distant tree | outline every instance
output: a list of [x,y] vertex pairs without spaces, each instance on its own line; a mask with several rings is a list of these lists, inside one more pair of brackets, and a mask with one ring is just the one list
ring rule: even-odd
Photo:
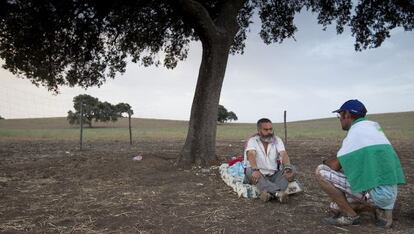
[[218,107],[218,114],[217,121],[220,123],[222,123],[233,120],[237,120],[238,119],[235,113],[232,111],[229,112],[224,106],[220,105]]
[[81,103],[82,101],[83,105],[83,123],[87,124],[92,128],[92,121],[101,122],[106,122],[110,121],[114,122],[118,120],[119,117],[122,117],[122,114],[130,112],[132,116],[133,112],[130,105],[126,103],[121,103],[114,105],[108,102],[103,102],[99,101],[99,99],[86,94],[82,94],[77,96],[73,98],[75,112],[69,111],[67,118],[70,124],[79,124],[79,120]]
[[[68,123],[72,125],[76,124],[80,124],[79,120],[80,114],[79,112],[74,112],[70,110],[68,111],[67,120],[70,122]],[[87,123],[87,121],[84,117],[83,122],[86,123]]]
[[238,119],[237,115],[232,111],[231,110],[228,114],[228,120],[231,121],[237,121]]
[[24,76],[37,85],[44,85],[55,91],[62,85],[89,87],[95,85],[99,86],[109,77],[114,78],[116,74],[125,72],[128,60],[148,66],[164,64],[167,68],[175,68],[178,61],[184,60],[187,56],[191,41],[200,41],[202,46],[201,62],[191,111],[187,138],[177,161],[184,164],[196,163],[206,165],[215,160],[217,112],[229,54],[243,53],[247,36],[253,15],[257,13],[260,19],[260,36],[266,44],[281,43],[286,39],[293,38],[296,31],[295,17],[306,9],[317,15],[317,22],[325,28],[332,23],[336,24],[336,31],[341,34],[348,25],[351,33],[355,38],[355,50],[379,47],[394,28],[399,27],[406,31],[412,31],[414,27],[414,0],[282,0],[147,0],[125,1],[81,0],[26,0],[22,1],[0,0],[0,56],[4,61],[3,67],[15,74]]
[[217,121],[220,123],[224,123],[227,119],[228,115],[228,111],[227,110],[224,106],[220,105],[218,107],[218,114]]
[[92,128],[92,120],[94,119],[98,119],[99,113],[99,106],[100,102],[99,99],[86,94],[82,94],[73,98],[73,100],[75,112],[69,111],[68,114],[67,118],[70,124],[80,124],[79,119],[80,114],[81,110],[81,104],[82,102],[82,106],[83,118],[82,119],[83,123],[88,124],[90,128],[91,126]]
[[99,102],[98,107],[98,111],[94,117],[95,121],[106,122],[110,121],[114,122],[118,120],[118,117],[120,117],[120,115],[117,110],[115,105],[110,104],[112,103],[106,102]]
[[0,116],[0,120],[5,119],[4,117]]
[[115,107],[120,116],[122,116],[123,113],[130,114],[132,116],[134,112],[132,111],[134,110],[132,110],[130,105],[126,103],[120,103],[115,106]]

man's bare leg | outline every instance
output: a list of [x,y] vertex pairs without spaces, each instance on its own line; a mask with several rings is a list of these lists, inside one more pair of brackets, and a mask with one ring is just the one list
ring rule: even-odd
[[346,198],[344,193],[335,187],[330,183],[323,178],[319,173],[319,171],[317,168],[315,175],[316,173],[316,178],[321,187],[333,201],[337,203],[341,211],[347,215],[352,217],[357,216],[357,214],[352,208],[348,202]]
[[[348,201],[349,204],[354,211],[358,214],[364,212],[370,213],[374,214],[376,209],[376,208],[371,205],[357,201],[350,202]],[[339,213],[341,212],[339,208],[340,207],[331,207],[330,205],[330,210],[334,213]],[[332,201],[335,205],[336,206],[337,206],[335,202],[333,201]]]
[[375,214],[375,207],[372,206],[368,204],[366,204],[359,202],[354,202],[350,204],[350,205],[356,213],[366,212],[370,213]]

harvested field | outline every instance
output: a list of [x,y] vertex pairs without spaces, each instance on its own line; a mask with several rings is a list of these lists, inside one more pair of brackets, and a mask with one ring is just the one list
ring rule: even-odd
[[[6,138],[0,141],[0,233],[289,233],[414,233],[414,203],[413,196],[414,153],[412,140],[391,140],[399,154],[409,183],[400,187],[398,208],[395,214],[394,228],[390,230],[375,227],[370,216],[365,214],[362,225],[342,228],[327,226],[320,222],[327,214],[328,199],[318,187],[313,175],[315,167],[325,158],[335,154],[340,144],[339,140],[331,139],[290,140],[287,148],[293,162],[300,169],[299,178],[305,187],[305,193],[291,198],[288,204],[280,204],[276,202],[263,203],[259,200],[240,199],[220,178],[217,169],[203,170],[199,168],[185,169],[175,168],[173,164],[183,144],[183,140],[140,141],[131,146],[126,142],[111,140],[87,141],[84,151],[80,152],[76,141],[51,140],[19,140]],[[217,154],[222,160],[242,151],[243,141],[221,141],[217,143]],[[143,156],[143,161],[133,161],[132,157],[138,154]]]

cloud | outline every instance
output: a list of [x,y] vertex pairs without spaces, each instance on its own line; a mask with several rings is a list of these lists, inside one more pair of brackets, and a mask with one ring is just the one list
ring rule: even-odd
[[[371,113],[380,112],[414,110],[414,61],[414,34],[395,30],[380,48],[358,52],[354,52],[354,40],[347,31],[342,35],[336,35],[334,28],[329,27],[327,31],[322,31],[321,26],[316,24],[315,17],[308,13],[296,18],[299,30],[295,40],[287,40],[281,44],[265,45],[257,34],[258,29],[256,24],[248,36],[247,46],[244,55],[230,56],[225,76],[220,103],[237,114],[240,122],[254,122],[260,117],[266,116],[277,122],[283,121],[283,111],[287,109],[289,121],[296,120],[328,117],[332,117],[331,111],[348,99],[355,98],[363,100]],[[92,88],[85,90],[78,88],[62,88],[62,94],[53,97],[45,88],[36,88],[27,80],[17,79],[10,73],[0,68],[0,115],[8,117],[37,117],[53,115],[60,112],[63,117],[72,106],[72,98],[81,93],[86,93],[112,103],[125,102],[130,103],[137,117],[143,117],[187,120],[189,117],[201,59],[201,47],[199,43],[191,43],[189,57],[172,71],[162,67],[141,67],[130,62],[124,75],[107,81],[101,88]]]
[[314,42],[312,46],[304,52],[307,57],[314,57],[326,59],[332,59],[336,58],[341,57],[341,59],[352,56],[356,53],[353,49],[353,42],[351,37],[345,36],[337,36],[333,38],[328,39],[322,43],[320,42]]

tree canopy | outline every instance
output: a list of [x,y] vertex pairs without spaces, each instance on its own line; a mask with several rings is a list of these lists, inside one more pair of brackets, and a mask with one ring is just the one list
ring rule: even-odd
[[208,164],[215,156],[216,119],[221,90],[229,54],[243,53],[252,16],[257,13],[261,21],[260,35],[265,43],[280,43],[289,38],[293,38],[297,28],[294,22],[295,15],[306,9],[317,15],[318,23],[325,27],[333,23],[338,33],[342,33],[345,27],[350,27],[351,33],[355,38],[355,50],[379,47],[389,35],[392,29],[399,27],[412,32],[414,23],[414,2],[410,0],[321,0],[146,0],[105,1],[93,0],[28,0],[22,1],[0,0],[0,56],[4,61],[3,67],[13,73],[27,78],[37,85],[43,85],[54,91],[63,85],[87,87],[103,84],[107,78],[114,78],[116,74],[125,72],[127,61],[131,61],[145,66],[162,64],[168,68],[174,68],[180,60],[187,58],[190,41],[201,41],[203,53],[191,112],[188,135],[179,160],[194,163]]
[[[174,68],[178,61],[186,58],[190,41],[202,39],[207,36],[202,27],[207,28],[209,23],[222,24],[222,12],[228,8],[236,8],[237,31],[231,43],[231,53],[242,53],[245,46],[246,35],[253,13],[257,11],[262,22],[260,34],[265,43],[280,42],[287,38],[293,37],[297,29],[293,21],[296,13],[306,9],[318,14],[318,22],[325,27],[335,21],[338,33],[342,33],[345,25],[350,27],[356,39],[355,46],[356,50],[377,47],[390,35],[390,30],[397,27],[402,27],[406,30],[412,30],[414,23],[413,9],[414,5],[413,1],[397,0],[381,0],[359,1],[352,15],[353,4],[351,0],[322,1],[306,0],[270,1],[272,0],[229,1],[207,0],[203,1],[187,0],[176,1],[168,0],[111,1],[87,0],[12,1],[0,0],[0,57],[6,61],[3,67],[16,74],[24,75],[34,83],[44,85],[55,91],[61,85],[89,87],[102,84],[108,76],[114,78],[117,72],[124,73],[128,58],[145,66],[163,64],[169,68]],[[212,21],[194,22],[192,18],[205,17]],[[200,17],[195,17],[194,14],[200,14]]]

